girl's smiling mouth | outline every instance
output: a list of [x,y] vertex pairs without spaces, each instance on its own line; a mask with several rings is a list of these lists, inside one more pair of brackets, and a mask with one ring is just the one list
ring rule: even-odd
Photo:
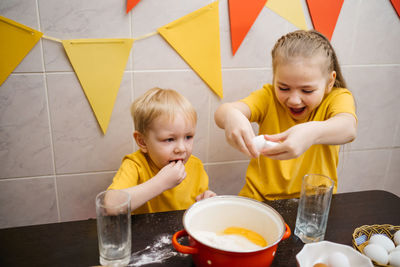
[[293,108],[289,107],[289,109],[292,114],[297,116],[300,115],[305,111],[306,107],[298,108]]

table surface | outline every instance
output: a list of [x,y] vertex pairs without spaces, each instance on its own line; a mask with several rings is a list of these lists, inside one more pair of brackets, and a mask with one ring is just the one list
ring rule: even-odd
[[[0,229],[0,266],[92,266],[99,265],[99,259],[96,220],[90,220],[48,224],[4,229]],[[363,225],[382,224],[400,225],[400,197],[386,191],[374,190],[357,192],[336,194],[332,199],[325,239],[326,240],[351,246],[352,234],[356,228]],[[176,232],[183,229],[182,218],[185,211],[161,212],[160,213],[136,215],[132,216],[132,253],[131,266],[139,266],[145,261],[133,263],[132,260],[136,260],[145,253],[155,253],[160,256],[160,251],[151,250],[160,245],[158,241],[167,239],[168,243],[164,244],[163,253],[169,253],[173,255],[161,262],[146,264],[145,267],[156,266],[172,266],[177,267],[194,266],[191,256],[176,254],[169,238]],[[302,248],[304,244],[292,233],[291,237],[279,243],[277,252],[272,267],[285,266],[296,266],[295,256]],[[297,213],[298,199],[293,199],[265,202],[280,213],[293,232]]]

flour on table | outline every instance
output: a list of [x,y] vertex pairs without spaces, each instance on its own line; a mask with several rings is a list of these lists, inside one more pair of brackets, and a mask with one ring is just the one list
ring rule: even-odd
[[128,266],[137,267],[135,266],[140,266],[153,263],[160,263],[169,258],[175,256],[181,256],[182,254],[175,251],[171,243],[172,235],[160,235],[153,244],[148,246],[144,249],[131,254],[131,258]]

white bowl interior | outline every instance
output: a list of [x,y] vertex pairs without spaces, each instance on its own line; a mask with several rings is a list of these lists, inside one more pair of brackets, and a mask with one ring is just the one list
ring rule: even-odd
[[209,231],[219,233],[231,226],[242,227],[254,231],[264,237],[267,242],[268,246],[275,244],[282,238],[285,228],[282,217],[271,207],[258,201],[247,198],[235,196],[219,196],[207,199],[196,203],[185,212],[183,223],[187,232],[192,236],[195,231]]
[[317,263],[327,263],[328,256],[335,252],[340,252],[344,254],[348,259],[351,266],[373,267],[371,260],[367,257],[349,246],[327,241],[320,241],[320,242],[305,244],[301,251],[295,256],[300,267],[311,267]]

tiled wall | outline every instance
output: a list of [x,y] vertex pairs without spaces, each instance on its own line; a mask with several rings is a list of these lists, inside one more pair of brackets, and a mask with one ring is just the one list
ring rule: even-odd
[[[169,45],[158,35],[135,42],[126,68],[107,133],[103,135],[61,45],[55,42],[42,39],[28,55],[0,88],[0,228],[83,219],[94,217],[94,196],[109,185],[124,155],[136,149],[132,137],[133,128],[128,108],[133,99],[151,87],[173,88],[185,95],[194,105],[199,114],[194,154],[202,159],[210,176],[210,187],[220,194],[236,194],[243,184],[248,159],[227,145],[223,131],[217,128],[212,115],[219,104],[243,97],[272,79],[270,51],[274,42],[282,35],[297,28],[269,9],[264,8],[235,56],[231,55],[227,0],[219,0],[222,69],[225,98],[221,102]],[[349,86],[356,98],[359,118],[358,139],[344,147],[339,168],[339,192],[372,189],[385,189],[400,196],[400,92],[399,88],[400,66],[400,20],[388,0],[345,0],[332,40]],[[43,0],[1,0],[0,15],[4,16],[41,31],[46,35],[62,39],[85,38],[135,38],[154,31],[159,27],[211,3],[211,0],[142,0],[129,15],[125,13],[125,1],[93,0],[71,0],[65,1]],[[306,7],[303,1],[309,27],[311,24]]]

